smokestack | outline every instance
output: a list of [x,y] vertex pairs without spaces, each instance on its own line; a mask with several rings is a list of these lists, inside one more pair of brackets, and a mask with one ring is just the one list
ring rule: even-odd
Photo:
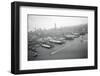
[[54,26],[55,28],[56,31],[56,22]]

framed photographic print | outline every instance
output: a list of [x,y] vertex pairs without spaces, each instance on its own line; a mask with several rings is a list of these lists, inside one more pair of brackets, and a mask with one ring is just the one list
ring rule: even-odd
[[63,71],[82,70],[93,69],[97,69],[97,7],[95,6],[87,6],[73,5],[55,4],[41,3],[21,2],[12,2],[11,5],[11,39],[12,37],[11,44],[11,72],[14,74],[36,73],[51,72]]

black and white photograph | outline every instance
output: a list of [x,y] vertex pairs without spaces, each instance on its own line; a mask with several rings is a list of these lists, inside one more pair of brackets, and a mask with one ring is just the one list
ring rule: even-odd
[[88,17],[84,16],[71,16],[55,15],[44,15],[32,14],[28,14],[27,17],[27,23],[28,43],[28,61],[41,60],[55,60],[60,59],[58,60],[65,59],[81,59],[88,58]]
[[11,71],[13,74],[17,74],[36,73],[51,72],[68,71],[93,69],[97,69],[97,7],[93,6],[70,5],[58,4],[40,3],[24,2],[12,2],[11,7],[11,45]]

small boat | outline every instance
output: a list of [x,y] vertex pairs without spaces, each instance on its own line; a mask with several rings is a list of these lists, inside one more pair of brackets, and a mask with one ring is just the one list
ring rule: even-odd
[[64,35],[65,39],[68,40],[74,40],[75,36],[73,35]]
[[48,41],[56,44],[63,44],[64,42],[63,41],[51,39],[51,40]]
[[50,49],[51,47],[52,49],[52,46],[47,44],[41,44],[42,47]]
[[78,33],[72,33],[73,36],[74,34],[74,38],[76,38],[80,37],[80,34]]
[[33,57],[37,57],[39,55],[37,51],[35,50],[29,50],[29,55]]

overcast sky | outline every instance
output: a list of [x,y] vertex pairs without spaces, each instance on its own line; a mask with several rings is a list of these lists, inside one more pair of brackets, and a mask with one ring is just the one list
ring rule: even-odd
[[55,27],[55,23],[57,28],[64,27],[76,26],[82,24],[87,24],[88,22],[88,18],[86,17],[71,17],[67,16],[69,17],[65,16],[67,17],[62,16],[64,17],[58,16],[49,16],[35,15],[28,15],[28,31],[34,31],[36,27],[36,29],[42,28],[40,29],[50,29]]

